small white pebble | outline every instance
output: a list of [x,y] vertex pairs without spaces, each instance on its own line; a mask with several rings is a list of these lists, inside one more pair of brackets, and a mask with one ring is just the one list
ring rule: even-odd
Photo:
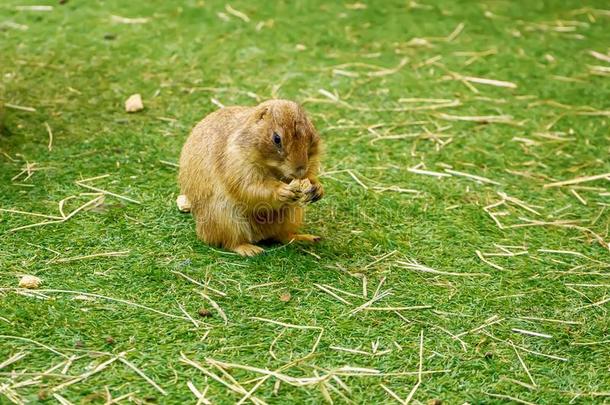
[[130,113],[139,111],[143,109],[144,107],[141,96],[140,94],[133,94],[126,100],[125,104],[125,108],[126,112]]
[[191,204],[186,195],[179,195],[177,198],[176,203],[180,212],[187,213],[191,211]]
[[43,281],[39,278],[35,276],[29,275],[23,275],[20,280],[19,283],[19,287],[22,288],[35,289],[39,287],[42,282]]

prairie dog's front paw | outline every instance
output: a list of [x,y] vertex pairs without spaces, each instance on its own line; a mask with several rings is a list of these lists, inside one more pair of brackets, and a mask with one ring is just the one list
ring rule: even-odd
[[299,202],[303,194],[300,185],[300,181],[294,179],[291,183],[287,184],[283,183],[283,184],[279,186],[276,192],[279,201],[290,204],[294,204]]
[[305,189],[303,189],[303,195],[302,199],[304,203],[312,203],[317,201],[321,199],[324,194],[324,191],[322,185],[316,181],[312,183],[306,178],[303,182],[307,181],[308,187]]

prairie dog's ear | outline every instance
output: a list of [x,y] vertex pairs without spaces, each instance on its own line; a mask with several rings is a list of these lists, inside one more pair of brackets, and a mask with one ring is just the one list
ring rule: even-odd
[[257,108],[255,112],[255,117],[256,121],[260,121],[264,119],[269,113],[270,115],[270,111],[268,106],[262,106],[258,108]]

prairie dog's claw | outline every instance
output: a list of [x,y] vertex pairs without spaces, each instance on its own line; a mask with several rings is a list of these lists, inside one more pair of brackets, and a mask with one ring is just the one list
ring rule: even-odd
[[313,183],[310,183],[310,186],[305,193],[304,196],[305,203],[312,203],[317,201],[321,199],[324,193],[323,188],[321,184],[317,182]]
[[321,199],[324,195],[324,191],[323,187],[320,183],[316,183],[312,186],[313,188],[312,197],[311,202],[315,202]]

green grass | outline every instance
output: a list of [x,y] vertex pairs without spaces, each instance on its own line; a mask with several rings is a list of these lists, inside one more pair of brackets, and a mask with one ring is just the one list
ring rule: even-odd
[[[186,383],[191,380],[213,403],[232,403],[242,397],[180,361],[180,352],[217,373],[205,358],[274,370],[309,353],[319,331],[287,329],[268,352],[283,327],[251,319],[255,317],[324,328],[316,353],[283,372],[294,377],[314,376],[344,366],[373,368],[384,374],[418,370],[419,336],[423,329],[423,370],[447,370],[424,376],[413,400],[441,399],[446,403],[493,403],[505,401],[488,393],[539,403],[573,403],[605,403],[610,396],[609,344],[581,344],[609,340],[609,254],[590,232],[609,242],[610,211],[607,180],[579,184],[597,189],[576,189],[587,205],[580,203],[569,187],[543,188],[546,183],[610,172],[609,76],[591,74],[590,66],[610,66],[588,54],[590,50],[607,54],[610,17],[606,1],[431,1],[411,9],[406,1],[367,2],[367,9],[354,9],[338,2],[309,1],[251,2],[236,0],[230,6],[249,15],[249,24],[229,14],[223,1],[69,2],[48,12],[17,11],[15,7],[30,1],[5,0],[0,7],[0,102],[36,108],[33,113],[5,106],[0,112],[0,207],[57,215],[57,203],[68,196],[66,213],[92,199],[75,180],[109,174],[91,184],[143,202],[140,206],[107,195],[102,206],[81,212],[66,222],[10,232],[14,228],[44,219],[0,211],[0,335],[31,339],[69,355],[80,355],[67,373],[76,376],[111,358],[103,353],[129,352],[126,356],[169,393],[164,397],[120,361],[58,393],[74,403],[103,403],[106,386],[115,398],[131,392],[142,402],[183,403],[194,401]],[[212,102],[249,105],[275,96],[304,102],[326,144],[323,181],[328,195],[309,209],[306,230],[326,238],[318,246],[282,246],[254,259],[244,259],[207,247],[196,239],[192,217],[176,212],[176,168],[159,161],[175,161],[191,126],[217,107]],[[393,403],[381,383],[406,399],[418,376],[341,376],[350,393],[327,381],[355,403]],[[29,341],[0,337],[0,362],[22,351],[28,355],[0,371],[40,373],[65,359]],[[121,303],[102,299],[78,299],[79,293],[47,292],[43,300],[14,291],[21,274],[33,274],[44,280],[41,288],[101,294],[182,317],[179,304],[208,328]],[[293,387],[283,382],[276,395],[271,377],[254,394],[268,403],[323,403],[322,386]],[[548,225],[499,229],[482,207],[500,200],[499,191],[535,207],[538,216],[514,204],[493,208],[503,223],[573,221],[587,230]],[[381,280],[392,293],[372,306],[432,305],[432,309],[401,312],[348,312],[370,299]],[[34,385],[14,389],[23,401],[55,403],[50,390],[67,379],[47,376]],[[393,112],[386,109],[412,106],[397,101],[401,98],[460,99],[459,107]],[[207,291],[229,317],[227,325],[191,283],[171,271],[179,271],[226,293],[226,298]],[[437,178],[406,171],[421,162],[427,170],[442,172],[447,168],[485,177],[501,185],[479,183],[460,176]],[[476,84],[477,94],[447,72],[514,82],[516,89]],[[475,252],[501,252],[494,245],[523,245],[528,253],[512,257],[486,257],[503,271],[482,262]],[[343,304],[313,285],[317,282],[361,295],[363,276],[368,282],[368,299],[341,295],[352,305]],[[446,121],[440,113],[458,116],[511,115],[515,124]],[[412,271],[397,262],[411,259],[442,272],[488,274],[468,277]],[[369,78],[373,68],[341,65],[358,61],[392,69],[405,57],[409,62],[395,73]],[[141,92],[147,109],[131,116],[122,111],[125,98]],[[260,374],[231,368],[229,372],[249,390]],[[375,130],[384,135],[415,133],[415,137],[376,141],[367,127],[384,123]],[[372,341],[386,354],[370,356],[333,350],[331,345],[371,352]],[[477,328],[494,315],[503,321],[462,336],[466,350],[451,336]],[[513,341],[537,386],[531,390],[506,379],[532,384],[509,341]],[[125,250],[127,255],[64,261],[58,259]],[[117,24],[110,16],[149,18],[146,24]],[[391,186],[419,190],[418,196],[373,188]],[[514,333],[513,327],[553,335],[550,339]],[[31,178],[16,177],[27,162],[37,164]],[[29,377],[0,374],[0,387]],[[473,61],[459,52],[497,50]],[[539,252],[539,248],[578,252],[598,262],[576,255]],[[515,319],[524,316],[559,319],[573,324]],[[334,103],[318,90],[335,91],[344,103]],[[462,22],[465,29],[452,41],[443,40]],[[562,361],[526,352],[521,348],[569,359]],[[48,150],[47,122],[54,133],[53,150]],[[555,141],[536,135],[551,132],[567,140]],[[202,306],[213,311],[210,319],[197,317]],[[413,46],[412,38],[427,38],[429,46]],[[360,74],[356,78],[334,73],[333,68]],[[344,170],[349,170],[370,188],[364,189]],[[28,26],[27,31],[8,27],[7,21]],[[329,387],[334,402],[346,401]],[[371,265],[375,260],[395,250],[394,255]],[[292,295],[288,302],[279,299],[286,291]],[[0,388],[0,404],[9,400]],[[413,120],[426,123],[398,127]]]

